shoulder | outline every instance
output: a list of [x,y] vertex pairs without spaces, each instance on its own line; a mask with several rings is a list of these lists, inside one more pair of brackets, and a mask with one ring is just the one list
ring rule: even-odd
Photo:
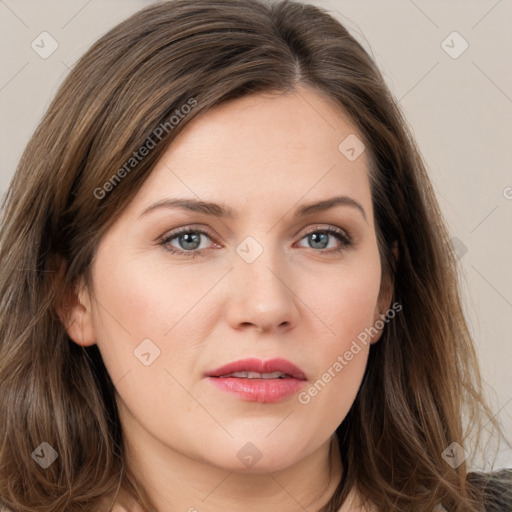
[[350,489],[345,500],[341,506],[336,512],[378,512],[377,508],[372,504],[367,502],[361,498],[361,494],[355,486]]
[[112,497],[104,497],[102,501],[100,502],[99,506],[101,511],[110,512],[131,512],[131,509],[127,507],[125,503],[121,503],[118,497],[116,496],[115,502],[112,501]]
[[121,505],[116,503],[113,507],[112,506],[111,512],[129,512],[125,507]]
[[485,500],[485,508],[486,512],[508,512],[512,511],[512,468],[489,473],[477,472],[472,472],[467,475],[467,481],[482,490]]
[[[512,468],[489,473],[477,472],[470,472],[467,476],[467,481],[472,484],[478,489],[480,489],[484,497],[484,507],[485,512],[512,512]],[[352,489],[346,501],[337,512],[361,511],[370,512],[376,511],[376,509],[363,507],[357,493]],[[443,506],[439,505],[435,510],[437,512],[449,512]]]

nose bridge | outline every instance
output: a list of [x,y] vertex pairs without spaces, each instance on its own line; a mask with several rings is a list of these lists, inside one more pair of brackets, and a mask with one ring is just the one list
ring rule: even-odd
[[276,299],[284,293],[283,286],[284,288],[283,278],[278,275],[284,271],[283,256],[279,248],[273,240],[271,236],[266,236],[264,242],[260,236],[258,241],[255,237],[247,237],[236,249],[237,255],[235,266],[235,271],[242,291],[246,290],[252,295],[253,299],[263,298],[268,302]]
[[264,330],[275,328],[281,325],[294,323],[297,314],[294,295],[291,290],[290,276],[284,255],[272,236],[268,234],[260,237],[248,237],[237,246],[235,259],[233,276],[235,280],[236,291],[230,301],[231,321],[238,326],[242,324],[252,324]]

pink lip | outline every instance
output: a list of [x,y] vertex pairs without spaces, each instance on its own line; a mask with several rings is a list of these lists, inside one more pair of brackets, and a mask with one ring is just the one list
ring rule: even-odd
[[[264,403],[275,403],[297,393],[303,386],[307,379],[303,371],[291,362],[284,359],[273,359],[265,361],[253,358],[233,362],[209,372],[206,375],[208,381],[217,388],[225,392],[231,393],[245,400]],[[248,379],[233,377],[223,377],[221,376],[243,371],[249,371],[263,373],[281,372],[286,374],[287,378],[277,379]]]

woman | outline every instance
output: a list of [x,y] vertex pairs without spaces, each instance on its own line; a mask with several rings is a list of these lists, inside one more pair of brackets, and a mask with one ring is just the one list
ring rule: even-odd
[[320,510],[325,512],[363,510],[456,511],[507,510],[506,472],[495,475],[468,474],[467,456],[476,453],[481,418],[500,430],[484,402],[473,344],[461,310],[454,258],[449,248],[447,232],[423,164],[406,124],[373,61],[338,22],[318,8],[291,2],[176,0],[146,8],[111,30],[86,53],[66,79],[24,153],[3,205],[0,346],[2,439],[0,489],[4,509],[20,511]]

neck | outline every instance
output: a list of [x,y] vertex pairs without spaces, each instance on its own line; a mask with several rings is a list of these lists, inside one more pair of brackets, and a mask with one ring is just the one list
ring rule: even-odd
[[[278,509],[282,512],[300,512],[307,510],[318,512],[328,503],[340,481],[342,472],[337,435],[328,440],[307,456],[286,469],[274,472],[244,473],[225,470],[191,458],[160,443],[147,433],[138,422],[134,422],[125,432],[126,462],[132,473],[145,490],[156,511],[210,512],[221,510],[239,511],[242,507],[244,512],[261,512]],[[140,512],[133,502],[121,491],[117,502],[131,512]]]

